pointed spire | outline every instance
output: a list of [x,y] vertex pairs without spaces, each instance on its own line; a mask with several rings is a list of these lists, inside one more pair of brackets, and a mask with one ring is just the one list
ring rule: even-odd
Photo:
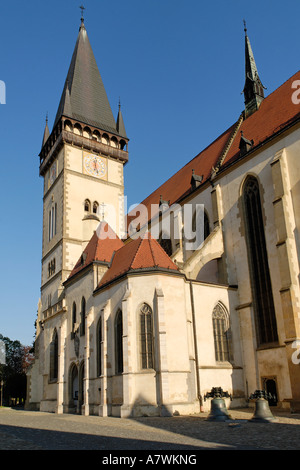
[[247,34],[247,29],[245,19],[244,21],[245,43],[245,83],[243,92],[245,100],[245,117],[247,117],[258,109],[261,103],[264,98],[264,88],[259,77],[255,61],[253,52],[251,46],[250,41]]
[[121,135],[123,137],[127,137],[125,127],[121,110],[121,106],[120,99],[119,100],[119,108],[116,125],[117,130],[120,136]]
[[[54,127],[63,115],[112,133],[117,133],[116,124],[98,68],[88,37],[82,13],[81,24],[69,69],[54,123]],[[80,7],[83,11],[84,7]]]
[[42,144],[42,148],[43,147],[47,140],[50,134],[48,126],[48,112],[46,115],[46,120],[44,132]]

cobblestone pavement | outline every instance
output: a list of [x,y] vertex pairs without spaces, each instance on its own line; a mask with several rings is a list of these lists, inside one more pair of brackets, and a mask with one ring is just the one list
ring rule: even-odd
[[27,411],[8,408],[0,408],[0,450],[100,450],[104,451],[137,450],[159,451],[170,450],[182,451],[215,450],[295,450],[300,449],[300,414],[271,410],[278,421],[270,423],[252,423],[253,409],[229,410],[232,420],[224,422],[212,422],[206,420],[208,413],[202,413],[198,415],[169,417],[150,417],[123,419],[119,418],[75,415],[68,414],[60,415],[49,413]]

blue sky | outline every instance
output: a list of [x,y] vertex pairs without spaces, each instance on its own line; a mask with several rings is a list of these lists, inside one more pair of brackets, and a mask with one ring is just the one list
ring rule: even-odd
[[[119,96],[126,128],[129,139],[129,162],[125,168],[125,192],[129,204],[138,203],[216,138],[236,120],[243,108],[244,62],[244,42],[243,19],[247,21],[248,32],[261,79],[268,95],[299,70],[299,28],[300,4],[297,0],[271,1],[218,0],[207,2],[196,0],[85,0],[85,25],[114,115],[117,116]],[[1,299],[0,322],[0,333],[25,344],[32,344],[40,289],[41,264],[42,196],[42,181],[39,175],[39,155],[47,112],[51,129],[80,26],[80,1],[69,0],[45,2],[31,0],[27,2],[16,0],[1,3],[1,56],[0,79],[6,84],[6,104],[0,104],[0,139],[2,216],[0,235],[2,268],[0,272]]]

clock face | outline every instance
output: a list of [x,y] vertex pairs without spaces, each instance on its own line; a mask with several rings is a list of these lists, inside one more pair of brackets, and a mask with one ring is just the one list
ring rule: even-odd
[[84,165],[84,169],[86,173],[92,176],[98,177],[102,178],[106,176],[106,163],[104,159],[99,156],[90,154],[86,154],[83,161]]

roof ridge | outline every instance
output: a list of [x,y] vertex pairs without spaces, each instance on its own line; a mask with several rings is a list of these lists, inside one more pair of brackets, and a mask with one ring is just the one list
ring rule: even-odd
[[[152,240],[156,242],[155,245],[159,251],[161,251],[164,256],[168,258],[173,265],[177,267],[175,268],[178,269],[177,265],[174,262],[166,252],[160,244],[156,239],[151,238],[151,240]],[[159,265],[154,265],[157,266]],[[155,260],[154,261],[155,263]]]
[[215,167],[212,167],[211,177],[213,178],[219,170],[223,163],[230,149],[232,144],[234,141],[238,131],[241,126],[241,125],[244,120],[244,113],[242,112],[239,117],[234,128],[231,133],[223,149]]
[[131,267],[134,263],[141,246],[142,242],[145,239],[142,237],[137,237],[139,238],[135,240],[139,240],[138,246],[134,253],[133,257],[130,263],[130,269]]
[[159,265],[157,264],[156,260],[152,246],[152,245],[151,241],[152,243],[151,233],[149,238],[149,236],[147,237],[149,245],[150,251],[152,256],[153,262],[155,267]]
[[[145,198],[139,204],[143,204],[151,195],[160,190],[165,184],[169,180],[174,177],[186,167],[188,166],[202,154],[224,136],[236,123],[236,122],[230,126],[209,144],[204,148],[196,155],[183,166],[181,167],[161,184],[160,186],[155,189]],[[128,215],[130,216],[130,212]]]

